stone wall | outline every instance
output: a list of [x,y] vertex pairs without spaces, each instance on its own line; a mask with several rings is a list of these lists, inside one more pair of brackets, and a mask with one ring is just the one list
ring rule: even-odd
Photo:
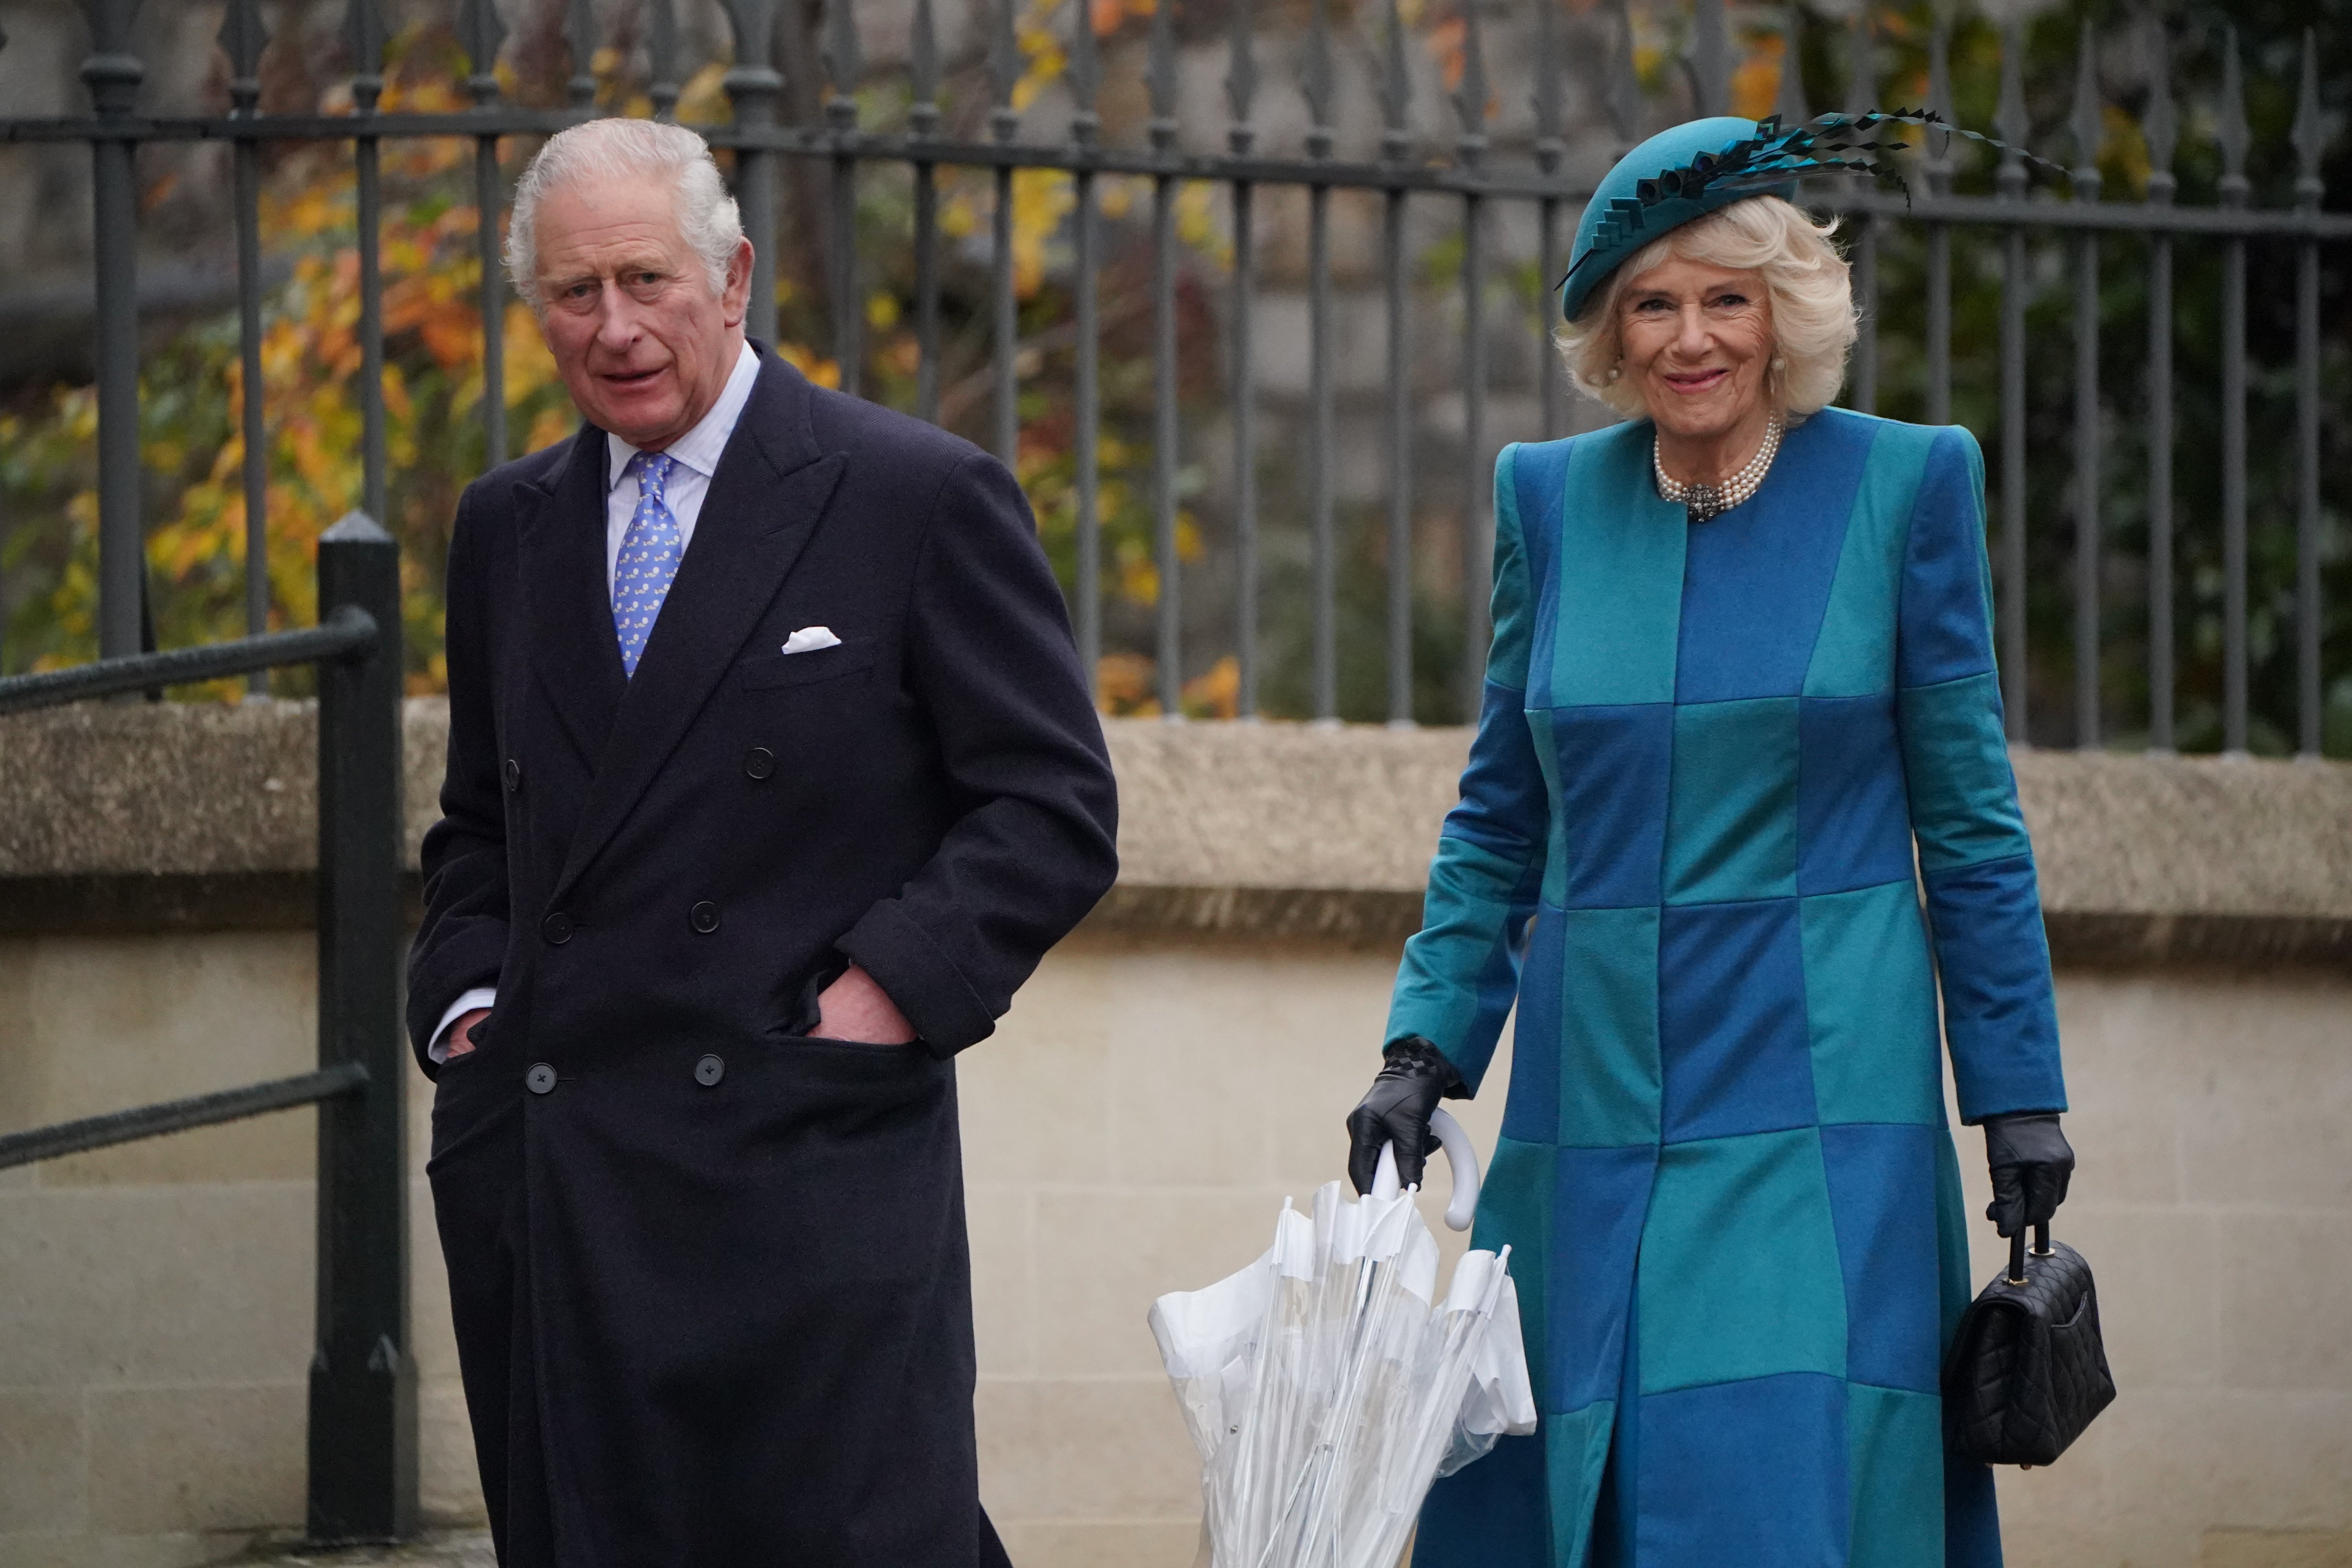
[[[1460,733],[1121,723],[1112,728],[1126,803],[1123,882],[1089,926],[1051,956],[997,1035],[961,1060],[982,1377],[978,1404],[986,1499],[1024,1568],[1183,1568],[1195,1542],[1195,1469],[1142,1317],[1155,1293],[1207,1283],[1262,1249],[1277,1207],[1339,1173],[1342,1116],[1362,1088],[1428,847],[1463,752]],[[2352,1562],[2352,769],[2021,753],[2018,763],[2048,885],[2081,1175],[2059,1229],[2096,1264],[2121,1401],[2055,1469],[2003,1476],[2010,1560],[2020,1568],[2344,1568]],[[304,1110],[0,1173],[0,1568],[197,1563],[232,1555],[259,1529],[299,1525],[310,1315],[312,1114]],[[300,1069],[313,1052],[308,711],[292,705],[220,710],[128,705],[0,722],[0,1123],[4,1131]],[[426,1509],[450,1523],[479,1516],[422,1180],[413,1212]],[[411,707],[411,825],[429,816],[440,713]],[[1497,1095],[1465,1110],[1475,1138],[1490,1147],[1501,1109]],[[415,1082],[410,1131],[421,1142],[428,1089]],[[1998,1263],[1987,1226],[1978,1272]]]

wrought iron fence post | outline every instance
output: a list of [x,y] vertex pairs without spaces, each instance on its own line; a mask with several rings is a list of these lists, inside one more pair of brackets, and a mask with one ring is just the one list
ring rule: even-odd
[[[2147,659],[2149,695],[2149,750],[2164,752],[2175,751],[2177,691],[2174,612],[2174,313],[2172,236],[2151,230],[2147,256]],[[2146,199],[2153,206],[2170,207],[2179,185],[2173,169],[2178,139],[2178,119],[2170,91],[2171,49],[2163,21],[2152,15],[2142,25],[2149,63],[2150,96],[2143,127],[2150,163]]]
[[[1463,195],[1463,371],[1465,421],[1461,547],[1465,615],[1459,701],[1460,722],[1476,724],[1482,710],[1491,630],[1492,480],[1486,434],[1488,356],[1484,313],[1486,264],[1486,197],[1474,187]],[[1454,104],[1460,125],[1454,149],[1456,168],[1473,181],[1484,174],[1487,96],[1477,0],[1465,6],[1464,66]]]
[[[2074,237],[2075,299],[2074,303],[2074,582],[2075,742],[2078,749],[2095,750],[2101,745],[2101,640],[2103,570],[2100,374],[2100,251],[2096,231],[2084,229]],[[2087,20],[2079,32],[2075,103],[2070,123],[2076,158],[2072,182],[2076,202],[2096,203],[2103,181],[2097,163],[2104,124],[2097,74],[2095,34]]]
[[[269,598],[267,528],[268,437],[266,420],[266,384],[263,366],[259,224],[259,144],[252,137],[239,137],[234,146],[234,203],[236,232],[239,321],[242,490],[246,511],[245,586],[247,636],[260,636],[268,630]],[[256,0],[232,0],[218,37],[232,68],[229,89],[236,119],[251,120],[259,113],[258,61],[268,38]],[[247,680],[251,697],[268,695],[268,673],[257,670]]]
[[318,598],[322,619],[352,605],[374,620],[378,638],[364,655],[320,664],[318,928],[320,1068],[356,1063],[368,1076],[362,1091],[321,1104],[319,1124],[316,1347],[310,1377],[308,1534],[314,1542],[394,1541],[415,1532],[417,1493],[415,1370],[410,1346],[404,1048],[401,1026],[402,648],[398,548],[389,535],[367,516],[353,511],[320,537]]
[[855,151],[859,115],[856,92],[864,65],[851,0],[830,0],[825,8],[823,63],[829,78],[829,92],[824,105],[824,121],[833,137],[831,240],[829,291],[834,302],[834,342],[841,391],[856,396],[862,391],[863,309],[857,262],[857,160]]
[[[2000,335],[2000,489],[1997,644],[2007,739],[2012,743],[2028,742],[2027,615],[2026,307],[2030,282],[2025,230],[2012,223],[2003,227]],[[1995,129],[2012,149],[2022,145],[2031,130],[2022,89],[2023,33],[2014,18],[2003,27],[2000,47],[2000,86]],[[1997,191],[2007,204],[2022,204],[2028,177],[2021,160],[2011,151],[2002,155],[1995,175]]]
[[[754,262],[744,325],[747,336],[772,344],[776,336],[776,210],[773,152],[746,144],[735,150],[735,186],[742,228],[754,246]],[[775,124],[775,105],[784,80],[772,65],[776,0],[722,0],[734,38],[734,63],[721,83],[733,107],[736,128],[757,134],[770,130]]]
[[[142,652],[144,555],[138,376],[137,216],[133,138],[101,134],[92,137],[100,563],[98,627],[100,658],[129,657]],[[85,0],[84,10],[93,49],[79,69],[102,130],[131,118],[144,66],[128,48],[138,0]]]
[[[2321,529],[2321,290],[2319,247],[2315,239],[2305,238],[2296,247],[2296,508],[2295,668],[2297,756],[2319,760],[2323,747]],[[2315,31],[2307,27],[2303,35],[2298,106],[2292,136],[2298,164],[2294,203],[2299,213],[2316,217],[2326,191],[2320,163],[2326,140],[2321,116]]]
[[[378,135],[356,134],[353,142],[360,307],[358,331],[362,351],[360,389],[362,420],[362,507],[374,518],[388,516],[387,409],[384,394],[384,343],[382,267],[381,142]],[[388,38],[379,0],[351,0],[343,26],[352,62],[353,120],[362,125],[373,119],[385,81],[383,65]]]
[[[476,136],[474,175],[478,267],[478,305],[482,328],[483,385],[481,398],[485,470],[501,466],[509,457],[504,367],[504,300],[500,221],[504,184],[499,166],[499,138],[495,132]],[[464,0],[459,12],[459,31],[470,62],[466,85],[478,111],[486,117],[494,112],[501,91],[495,64],[507,30],[491,0]],[[660,30],[658,18],[667,16],[666,4],[655,6],[656,37]]]

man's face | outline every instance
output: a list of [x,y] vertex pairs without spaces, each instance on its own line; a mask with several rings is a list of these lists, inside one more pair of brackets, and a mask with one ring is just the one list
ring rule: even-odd
[[744,239],[730,261],[723,290],[712,292],[704,266],[679,229],[675,183],[667,177],[643,176],[605,182],[576,181],[545,194],[536,216],[537,276],[542,331],[573,402],[586,418],[638,449],[663,449],[691,429],[716,402],[739,358],[751,268],[752,246]]

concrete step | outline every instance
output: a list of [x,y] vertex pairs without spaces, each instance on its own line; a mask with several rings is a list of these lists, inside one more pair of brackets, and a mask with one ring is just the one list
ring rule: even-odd
[[235,1560],[235,1568],[372,1568],[402,1564],[402,1568],[495,1568],[496,1559],[488,1531],[431,1531],[414,1542],[393,1547],[373,1546],[331,1550],[309,1548],[298,1541],[258,1546],[250,1554]]

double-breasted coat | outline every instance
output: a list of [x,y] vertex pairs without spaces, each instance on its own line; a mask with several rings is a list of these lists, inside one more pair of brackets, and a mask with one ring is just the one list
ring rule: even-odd
[[1648,421],[1505,451],[1497,464],[1495,634],[1482,724],[1431,871],[1425,921],[1400,970],[1388,1036],[1427,1036],[1476,1087],[1514,1003],[1517,1016],[1501,1139],[1479,1204],[1475,1246],[1512,1245],[1541,1426],[1438,1484],[1421,1523],[1418,1568],[2000,1568],[1990,1472],[1945,1451],[1937,1389],[1939,1356],[1973,1288],[1939,1057],[1948,1043],[1962,1118],[2064,1109],[2065,1093],[2034,866],[2007,753],[1990,632],[1979,454],[1971,436],[1826,409],[1792,429],[1754,497],[1699,525],[1656,493]]
[[[440,820],[425,838],[426,912],[410,957],[409,1022],[423,1069],[437,1078],[429,1166],[470,1415],[501,1562],[528,1568],[734,1564],[958,1568],[1003,1560],[976,1498],[969,1283],[952,1055],[987,1036],[1040,957],[1097,900],[1115,875],[1113,777],[1060,596],[1017,486],[995,460],[929,426],[822,389],[767,353],[634,677],[625,677],[613,626],[604,558],[607,437],[594,427],[478,480],[460,501],[447,574],[450,750]],[[853,960],[876,977],[922,1037],[902,1047],[806,1038],[815,991]],[[499,996],[474,1053],[438,1066],[425,1047],[446,1007],[479,984]],[[791,633],[823,626],[838,646],[784,654]]]

